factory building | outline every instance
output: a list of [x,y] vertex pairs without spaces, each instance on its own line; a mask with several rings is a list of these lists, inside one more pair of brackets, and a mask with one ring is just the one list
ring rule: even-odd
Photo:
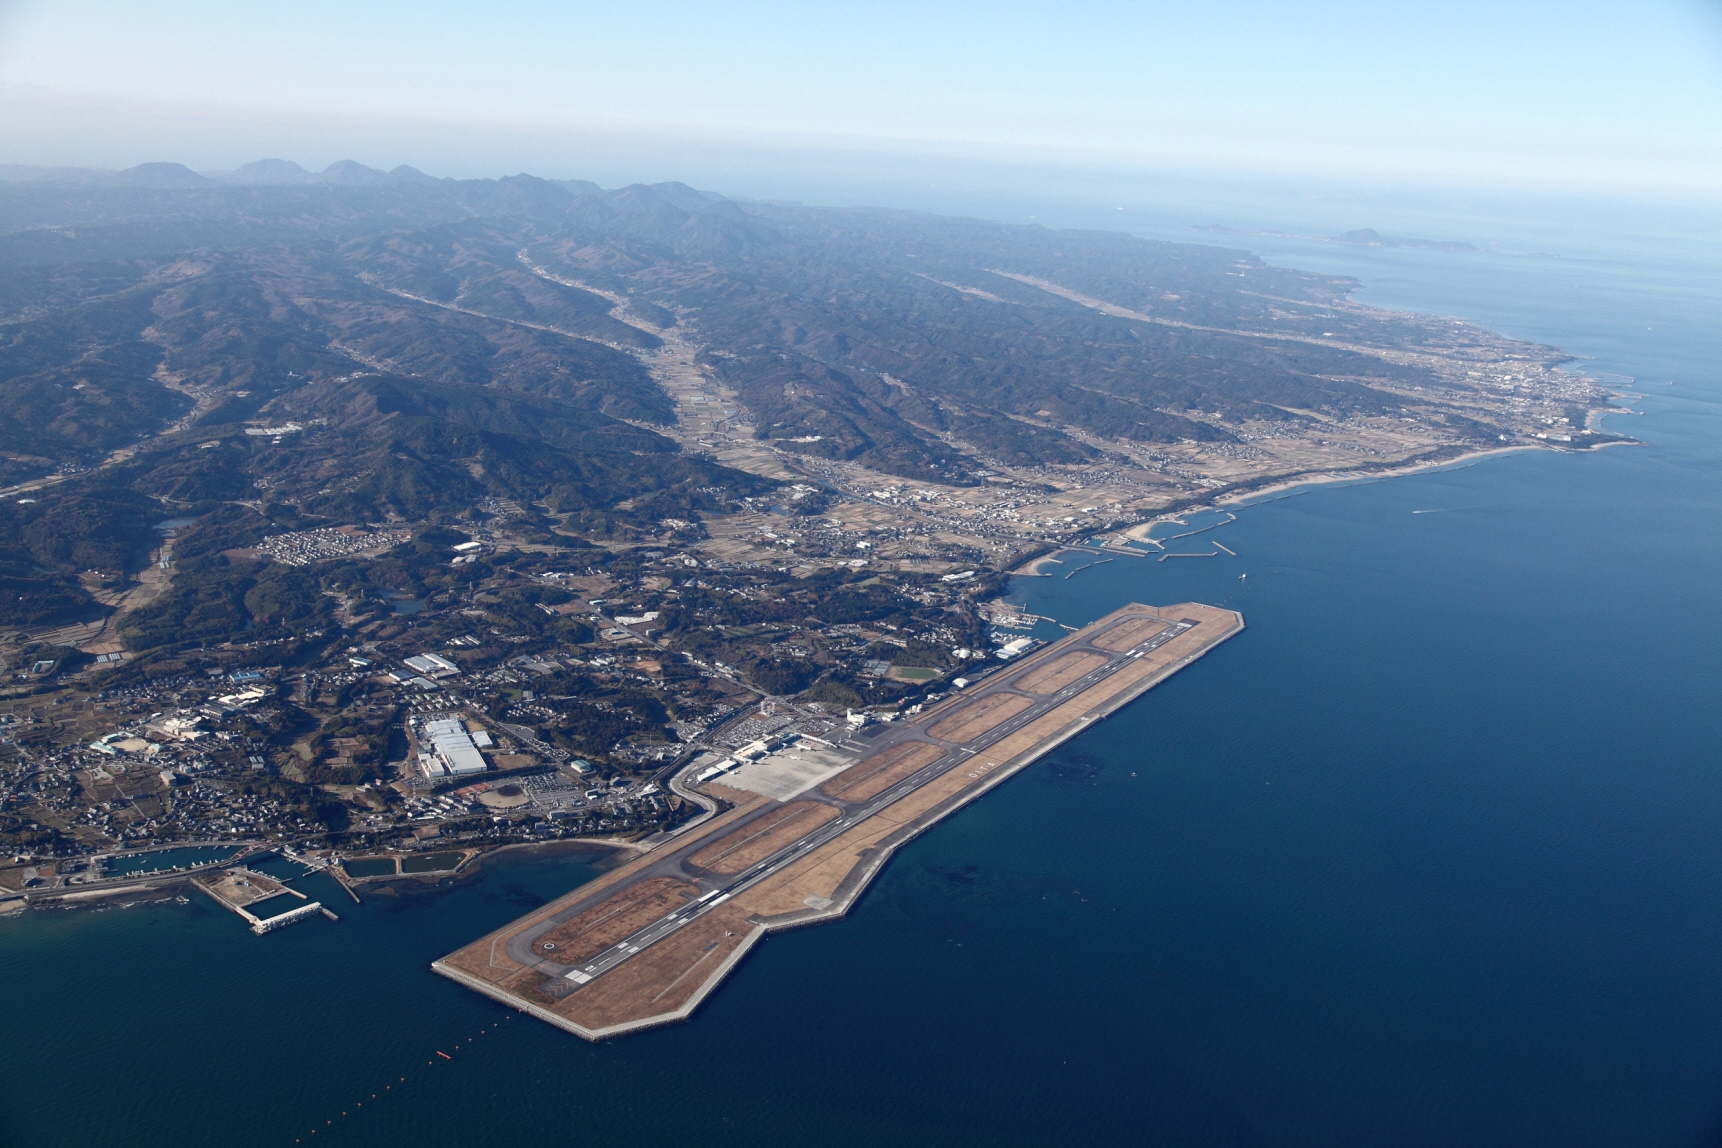
[[461,721],[455,717],[445,717],[426,721],[420,731],[420,762],[428,779],[433,781],[452,776],[461,776],[485,772],[487,764]]
[[404,659],[405,665],[430,678],[439,678],[456,675],[460,672],[458,666],[438,654],[425,653]]

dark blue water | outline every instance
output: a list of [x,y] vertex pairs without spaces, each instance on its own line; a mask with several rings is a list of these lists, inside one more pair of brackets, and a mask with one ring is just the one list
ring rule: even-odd
[[414,1145],[666,1144],[1673,1145],[1711,1143],[1722,1126],[1722,547],[1722,442],[1714,254],[1650,234],[1588,242],[1564,261],[1255,244],[1278,261],[1361,275],[1369,301],[1455,313],[1594,357],[1594,368],[1637,377],[1645,415],[1612,420],[1651,445],[1582,455],[1530,454],[1261,504],[1212,534],[1240,556],[1166,562],[1120,559],[1073,577],[1021,581],[1019,600],[1075,625],[1131,600],[1219,602],[1245,611],[1245,634],[904,850],[847,922],[770,938],[690,1023],[595,1048],[433,976],[429,961],[588,875],[579,862],[496,861],[482,881],[439,894],[349,900],[320,875],[296,883],[343,914],[258,939],[207,900],[91,912],[35,912],[0,924],[0,975],[9,986],[0,1054],[0,1141],[9,1145],[311,1143]]

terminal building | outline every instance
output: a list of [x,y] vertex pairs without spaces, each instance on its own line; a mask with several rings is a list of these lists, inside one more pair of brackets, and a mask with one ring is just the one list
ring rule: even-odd
[[485,772],[487,764],[459,717],[444,717],[425,721],[420,731],[420,762],[427,779],[434,781]]

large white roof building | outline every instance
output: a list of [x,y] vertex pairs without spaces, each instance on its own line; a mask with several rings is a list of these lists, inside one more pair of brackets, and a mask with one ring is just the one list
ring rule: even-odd
[[483,772],[487,769],[487,764],[460,719],[451,717],[426,721],[422,727],[420,743],[431,751],[423,756],[427,759],[427,771],[433,779],[440,776],[459,776]]

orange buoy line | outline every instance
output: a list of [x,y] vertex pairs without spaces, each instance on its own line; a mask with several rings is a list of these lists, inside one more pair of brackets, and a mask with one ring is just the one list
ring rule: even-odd
[[[440,1050],[435,1050],[436,1055],[451,1062],[454,1058]],[[393,1084],[386,1084],[384,1088],[386,1092],[392,1091]],[[363,1101],[358,1101],[353,1104],[355,1109],[363,1106]],[[400,1076],[397,1082],[405,1084],[406,1076]],[[378,1099],[378,1094],[372,1093],[369,1098],[374,1101]],[[320,1130],[314,1128],[308,1134],[315,1136]],[[332,1126],[333,1119],[324,1121],[326,1127]],[[459,1043],[452,1046],[457,1052],[462,1047]],[[344,1118],[348,1116],[348,1111],[341,1111],[340,1116]],[[500,1027],[500,1022],[493,1022],[492,1029]],[[302,1143],[303,1138],[295,1138],[294,1144]],[[427,1066],[434,1066],[436,1061],[427,1061]],[[476,1038],[470,1038],[466,1043],[470,1045]],[[485,1030],[480,1029],[478,1035],[483,1035]],[[506,1014],[503,1019],[511,1019]]]

